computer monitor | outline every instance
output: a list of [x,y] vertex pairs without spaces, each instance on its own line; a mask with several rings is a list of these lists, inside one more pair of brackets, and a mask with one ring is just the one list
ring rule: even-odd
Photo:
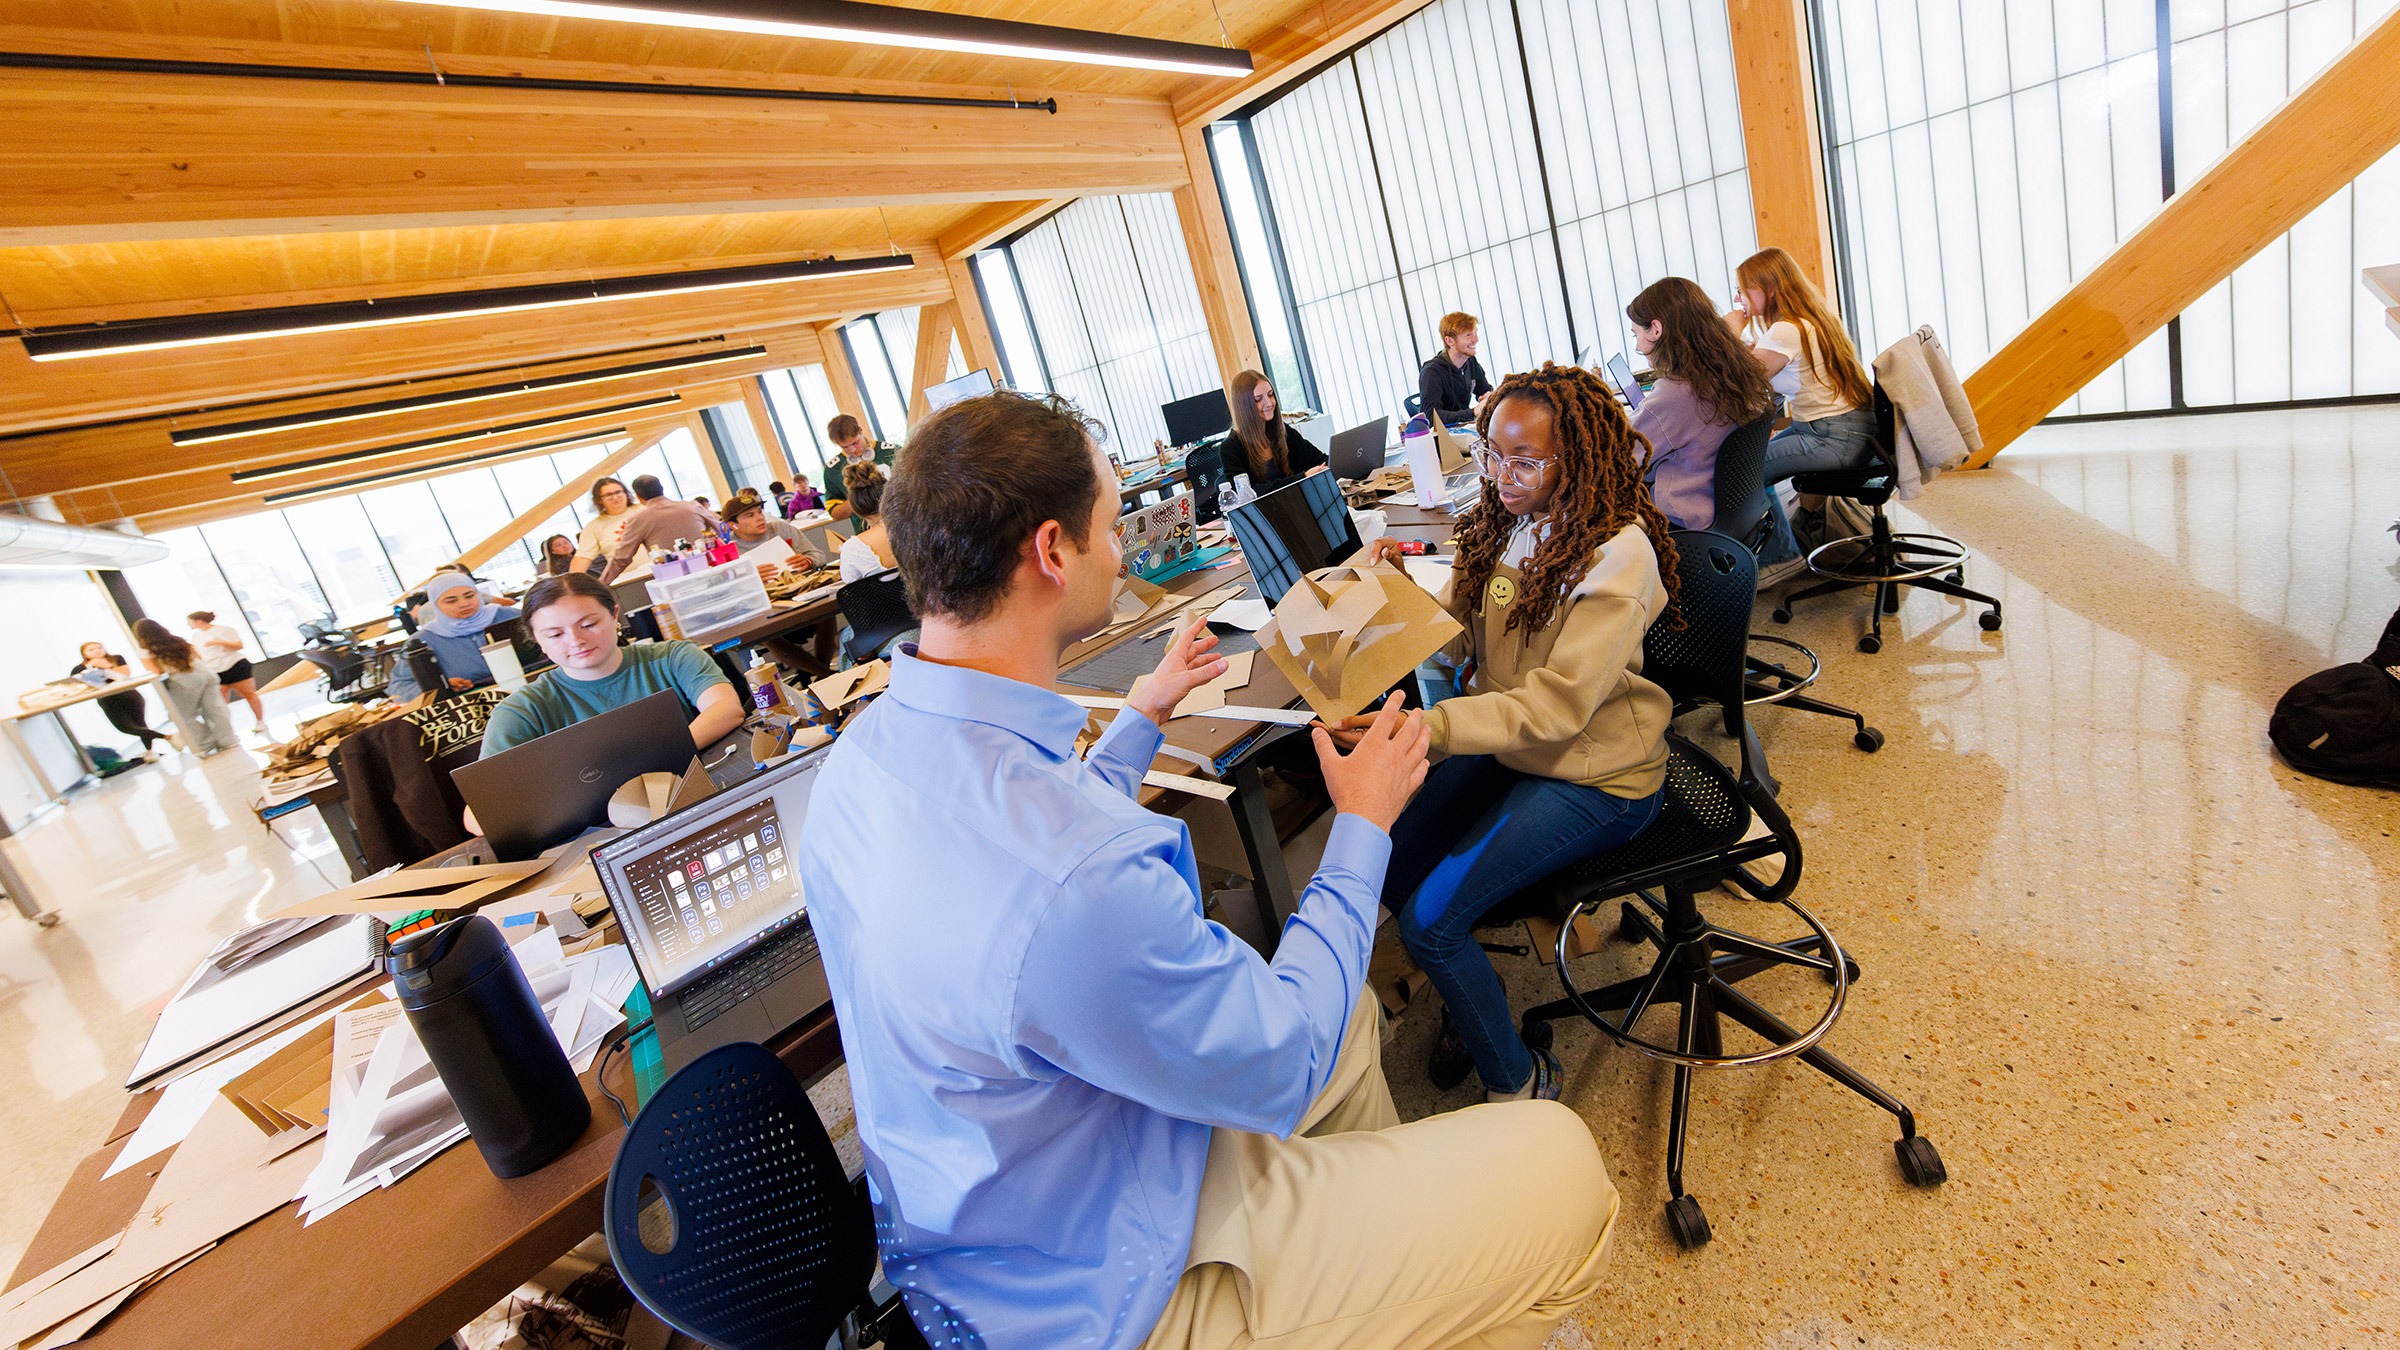
[[984,369],[928,387],[926,393],[929,411],[938,411],[954,403],[995,392],[996,387],[991,371]]
[[1230,431],[1232,426],[1230,408],[1225,393],[1220,390],[1177,400],[1160,406],[1170,446],[1192,445]]
[[1334,474],[1312,474],[1233,509],[1228,518],[1260,595],[1273,605],[1308,572],[1343,562],[1362,547]]
[[827,757],[823,748],[780,764],[739,785],[599,846],[590,855],[604,890],[624,929],[637,970],[653,995],[668,995],[804,920],[807,906],[797,867],[797,847],[815,779]]
[[1638,410],[1646,395],[1622,353],[1610,356],[1607,365],[1609,376],[1627,401],[1629,408]]
[[452,770],[452,779],[499,861],[525,860],[594,826],[605,824],[609,798],[625,783],[648,772],[686,773],[696,757],[681,696],[663,691]]

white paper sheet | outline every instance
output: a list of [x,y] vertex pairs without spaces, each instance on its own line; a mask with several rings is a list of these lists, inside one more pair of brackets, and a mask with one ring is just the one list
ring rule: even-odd
[[1146,773],[1143,780],[1144,785],[1189,793],[1218,800],[1228,799],[1236,790],[1230,785],[1194,777],[1153,770]]
[[1281,709],[1230,705],[1191,714],[1191,715],[1241,721],[1257,722],[1296,726],[1306,726],[1316,721],[1316,714],[1308,709]]
[[1234,601],[1218,606],[1208,617],[1212,624],[1223,624],[1254,632],[1271,619],[1271,610],[1265,599],[1253,597]]
[[1453,559],[1427,556],[1404,558],[1405,572],[1429,593],[1438,595],[1450,582],[1453,571]]
[[328,1018],[318,1016],[247,1048],[186,1073],[161,1091],[159,1099],[103,1175],[105,1179],[185,1141],[221,1088],[314,1028],[321,1027]]
[[129,1087],[211,1047],[236,1037],[366,971],[369,966],[364,915],[312,935],[228,973],[219,974],[205,961],[160,1015],[127,1081]]

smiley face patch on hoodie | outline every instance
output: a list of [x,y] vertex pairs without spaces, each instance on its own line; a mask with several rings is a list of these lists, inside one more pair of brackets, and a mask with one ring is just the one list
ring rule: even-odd
[[1490,579],[1487,588],[1487,599],[1495,609],[1506,610],[1517,596],[1517,585],[1511,577],[1496,572]]

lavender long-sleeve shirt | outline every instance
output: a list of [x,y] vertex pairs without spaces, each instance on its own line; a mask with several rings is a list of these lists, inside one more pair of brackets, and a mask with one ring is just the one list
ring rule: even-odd
[[1655,503],[1673,526],[1680,529],[1709,529],[1714,524],[1714,481],[1716,456],[1720,445],[1735,425],[1713,420],[1713,410],[1699,401],[1688,383],[1668,375],[1660,377],[1632,419],[1634,428],[1648,438],[1655,453],[1647,476]]

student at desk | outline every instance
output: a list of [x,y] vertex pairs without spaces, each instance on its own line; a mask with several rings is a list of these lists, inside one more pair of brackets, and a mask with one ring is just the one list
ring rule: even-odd
[[406,702],[426,692],[409,653],[420,644],[430,656],[433,673],[450,689],[462,691],[494,679],[483,651],[486,629],[519,617],[519,609],[489,602],[473,579],[462,572],[446,572],[431,579],[424,588],[429,600],[428,610],[395,666],[387,695],[396,701]]
[[1493,389],[1476,355],[1479,344],[1479,322],[1474,315],[1454,311],[1442,318],[1438,327],[1444,350],[1422,363],[1419,378],[1420,410],[1428,418],[1438,415],[1449,425],[1473,420],[1482,401]]
[[[1874,429],[1871,382],[1851,340],[1825,298],[1783,248],[1769,247],[1745,260],[1737,270],[1737,306],[1722,319],[1735,334],[1758,328],[1750,347],[1763,372],[1788,392],[1790,425],[1773,437],[1766,450],[1764,478],[1771,485],[1804,473],[1862,467],[1871,458]],[[1777,529],[1760,560],[1773,564],[1797,556],[1799,547],[1777,494],[1768,494]],[[1822,540],[1822,499],[1805,499],[1801,504],[1811,538]]]
[[1645,475],[1655,504],[1671,525],[1680,529],[1709,529],[1714,522],[1716,457],[1729,432],[1770,410],[1774,396],[1760,366],[1719,320],[1705,292],[1687,278],[1669,277],[1647,287],[1627,307],[1637,353],[1647,358],[1659,377],[1632,419],[1633,429],[1651,442],[1651,459]]
[[482,754],[491,755],[658,692],[673,690],[693,714],[691,729],[695,747],[705,747],[734,730],[745,719],[746,702],[708,655],[692,643],[677,641],[622,648],[618,643],[618,603],[608,587],[584,572],[539,579],[524,597],[524,614],[534,638],[556,667],[494,708],[484,733]]
[[[1558,1096],[1560,1068],[1553,1054],[1522,1041],[1499,979],[1472,928],[1492,906],[1544,876],[1630,840],[1656,818],[1663,795],[1671,698],[1640,674],[1645,633],[1674,602],[1674,553],[1666,525],[1642,483],[1640,442],[1598,375],[1546,363],[1541,371],[1508,377],[1481,419],[1483,494],[1458,525],[1453,581],[1441,600],[1466,630],[1460,641],[1474,669],[1466,692],[1425,711],[1433,749],[1447,754],[1393,829],[1394,849],[1383,893],[1406,947],[1443,996],[1446,1024],[1429,1069],[1438,1087],[1456,1085],[1470,1060],[1490,1100]],[[1397,562],[1399,541],[1383,538],[1370,556]],[[1344,740],[1359,736],[1365,720],[1353,717],[1336,730]]]
[[1235,441],[1245,454],[1229,472],[1250,474],[1252,490],[1261,496],[1306,475],[1324,471],[1329,463],[1324,453],[1287,425],[1281,416],[1276,390],[1263,373],[1246,369],[1235,376],[1229,391]]
[[1225,668],[1195,618],[1085,757],[1075,750],[1088,713],[1051,691],[1063,650],[1108,622],[1120,563],[1113,472],[1081,415],[1041,400],[1000,393],[954,404],[919,424],[887,504],[889,528],[925,633],[895,655],[888,690],[834,744],[812,796],[797,855],[850,1069],[883,1263],[933,1344],[1133,1347],[1534,1345],[1595,1287],[1617,1197],[1585,1124],[1556,1104],[1524,1103],[1399,1124],[1380,1067],[1380,1008],[1364,986],[1392,820],[1424,772],[1424,731],[1393,699],[1342,755],[1322,730],[1313,735],[1337,815],[1320,865],[1271,962],[1205,916],[1188,829],[1133,802],[1179,700]]
[[881,572],[898,565],[880,511],[890,481],[877,466],[866,463],[845,464],[844,468],[847,496],[859,532],[842,542],[838,556],[841,582],[847,584]]

